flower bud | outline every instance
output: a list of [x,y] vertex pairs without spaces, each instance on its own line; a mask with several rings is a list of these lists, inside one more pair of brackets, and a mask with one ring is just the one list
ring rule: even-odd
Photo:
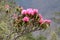
[[29,21],[29,17],[25,16],[27,17],[25,17],[22,19],[24,22],[28,22]]

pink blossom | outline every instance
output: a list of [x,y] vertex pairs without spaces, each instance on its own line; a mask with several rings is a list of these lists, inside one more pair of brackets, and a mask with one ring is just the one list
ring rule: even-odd
[[32,8],[28,8],[30,9],[27,9],[28,14],[30,15],[34,15]]
[[28,14],[30,15],[34,15],[35,14],[39,12],[37,11],[39,10],[30,8],[28,9],[27,10]]
[[9,5],[7,4],[6,3],[5,8],[9,8]]
[[22,10],[22,14],[25,15],[27,14],[27,11],[26,10]]
[[33,9],[34,14],[38,13],[38,9]]
[[39,22],[41,25],[44,21],[42,17],[39,21]]
[[25,17],[22,19],[24,22],[28,22],[29,21],[29,17],[25,16],[27,17]]
[[13,19],[17,19],[17,15],[15,13],[13,16]]
[[51,22],[51,20],[46,20],[48,19],[45,20],[43,21],[50,24]]
[[28,13],[28,14],[33,15],[34,15],[33,9],[32,11],[31,9]]

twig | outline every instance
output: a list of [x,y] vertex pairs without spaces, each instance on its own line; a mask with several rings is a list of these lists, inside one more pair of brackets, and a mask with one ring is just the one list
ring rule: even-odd
[[19,35],[14,38],[14,40],[18,40],[16,39],[18,38],[31,32],[37,31],[42,29],[40,28],[41,29],[36,28],[36,29],[29,32],[26,32]]

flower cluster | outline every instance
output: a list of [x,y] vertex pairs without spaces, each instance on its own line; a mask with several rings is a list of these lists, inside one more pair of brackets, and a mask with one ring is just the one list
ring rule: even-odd
[[39,21],[40,24],[46,23],[50,24],[51,22],[51,20],[46,20],[48,19],[44,20],[42,17]]
[[30,8],[26,10],[22,10],[22,15],[28,15],[26,14],[30,15],[33,15],[38,13],[38,11],[39,10]]
[[[26,10],[24,8],[18,16],[16,14],[13,15],[14,20],[16,20],[16,21],[14,21],[14,24],[19,27],[26,26],[29,25],[27,29],[32,30],[32,28],[35,28],[36,29],[37,26],[37,30],[38,28],[41,28],[43,29],[46,28],[46,23],[47,25],[50,25],[51,22],[51,20],[47,20],[47,19],[44,20],[42,15],[38,12],[38,9],[32,9],[32,8],[26,9]],[[32,26],[32,28],[29,27]],[[44,24],[45,26],[43,26]],[[17,19],[17,20],[16,19]]]

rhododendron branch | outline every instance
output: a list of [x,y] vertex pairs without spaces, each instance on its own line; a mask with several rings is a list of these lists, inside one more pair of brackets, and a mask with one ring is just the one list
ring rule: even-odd
[[37,26],[38,27],[33,28],[33,31],[32,29],[28,31],[23,30],[25,31],[21,32],[18,32],[20,31],[16,32],[16,31],[11,33],[7,36],[7,39],[9,39],[12,34],[17,33],[17,34],[20,33],[20,34],[15,37],[14,40],[15,40],[20,37],[27,34],[28,33],[36,31],[43,29],[41,28]]
[[24,33],[24,32],[18,35],[14,38],[14,40],[18,40],[16,39],[18,38],[31,32],[37,31],[42,29],[41,28],[39,29],[40,28],[35,28],[35,29]]
[[49,25],[51,21],[52,20],[46,20],[48,19],[44,20],[41,14],[39,14],[37,9],[34,9],[30,8],[26,10],[22,10],[21,12],[22,13],[17,16],[15,15],[17,14],[14,14],[14,18],[15,22],[14,20],[15,23],[13,23],[17,29],[18,29],[16,33],[18,34],[18,33],[20,34],[13,39],[15,40],[19,37],[25,34],[39,30],[46,29],[48,25],[49,26],[51,25]]

